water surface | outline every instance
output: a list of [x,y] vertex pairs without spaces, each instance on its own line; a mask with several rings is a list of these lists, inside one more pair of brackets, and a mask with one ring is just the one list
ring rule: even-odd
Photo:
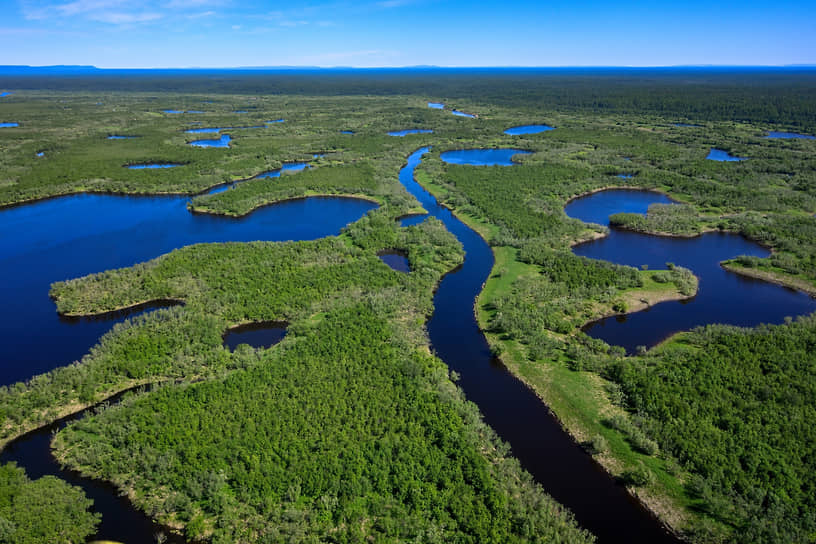
[[451,113],[454,115],[462,117],[470,118],[474,118],[477,117],[473,114],[468,113],[453,109]]
[[744,161],[748,158],[737,157],[731,155],[726,151],[714,148],[711,148],[709,153],[705,159],[722,162],[735,162]]
[[525,125],[513,127],[506,129],[503,133],[510,135],[519,135],[534,134],[554,130],[554,128],[548,125],[540,124],[535,124],[531,125]]
[[672,125],[676,127],[689,128],[698,128],[702,125],[683,123],[675,123]]
[[148,164],[139,164],[127,165],[127,169],[164,169],[178,167],[183,166],[182,164],[172,163],[150,163]]
[[0,122],[0,128],[5,128],[18,127],[20,123],[14,122]]
[[399,272],[410,273],[410,265],[406,253],[396,250],[386,250],[378,253],[378,257],[388,266],[392,269]]
[[440,156],[443,161],[450,164],[481,166],[490,166],[494,165],[505,166],[510,166],[516,164],[512,159],[514,155],[519,155],[530,154],[531,152],[519,149],[476,149],[456,150],[443,152]]
[[[656,237],[612,228],[608,237],[578,245],[574,249],[575,254],[641,268],[665,269],[667,261],[690,269],[699,277],[699,292],[692,300],[661,303],[645,311],[601,320],[586,327],[585,332],[610,344],[623,346],[631,354],[640,346],[651,347],[676,332],[712,323],[720,323],[752,327],[762,323],[782,323],[785,317],[808,314],[816,310],[816,300],[802,293],[769,283],[737,275],[722,268],[718,262],[741,255],[768,257],[768,250],[741,236],[729,233],[707,233],[695,238]],[[588,222],[607,225],[609,215],[620,212],[645,213],[650,203],[671,203],[666,195],[638,190],[608,190],[572,201],[564,208],[567,215]]]
[[432,102],[428,102],[427,105],[429,108],[436,109],[444,109],[445,106],[444,103]]
[[769,131],[765,138],[770,139],[805,139],[812,140],[816,139],[816,136],[797,133],[789,132]]
[[188,143],[193,147],[210,148],[229,148],[230,146],[231,136],[228,134],[224,134],[218,139],[210,139],[196,140]]
[[139,137],[137,136],[117,135],[110,135],[106,137],[109,140],[119,140],[134,139]]
[[3,92],[1,93],[0,94],[0,98],[8,96],[14,93],[10,92]]
[[347,130],[343,130],[339,131],[340,134],[349,135],[353,135],[354,133],[353,131]]
[[280,177],[283,171],[292,172],[298,172],[310,167],[309,163],[299,162],[295,163],[287,163],[283,164],[281,168],[265,172],[254,177],[256,179],[275,178]]
[[425,129],[403,129],[405,130],[394,131],[388,132],[388,135],[393,136],[402,137],[407,135],[416,134],[426,134],[433,133],[433,130]]
[[234,351],[240,344],[246,344],[257,349],[266,349],[271,347],[280,342],[285,336],[287,331],[285,323],[277,322],[260,322],[258,323],[252,323],[229,329],[224,335],[224,344],[230,351]]

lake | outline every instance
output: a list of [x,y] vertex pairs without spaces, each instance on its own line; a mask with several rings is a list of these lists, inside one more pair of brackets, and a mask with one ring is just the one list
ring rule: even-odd
[[532,125],[525,125],[513,127],[506,129],[503,133],[510,135],[518,135],[535,134],[553,130],[555,128],[548,125],[540,124],[534,124]]
[[[714,232],[691,238],[652,236],[612,228],[607,237],[578,245],[573,248],[576,255],[608,261],[640,268],[645,265],[650,269],[665,269],[667,261],[691,269],[699,279],[699,291],[691,300],[660,303],[647,310],[623,316],[610,317],[590,324],[583,330],[591,336],[602,339],[610,344],[623,346],[629,353],[634,353],[638,346],[651,347],[677,332],[712,323],[721,323],[750,327],[763,323],[782,323],[786,317],[808,314],[816,310],[816,300],[803,293],[726,271],[718,262],[741,255],[767,257],[771,252],[738,234]],[[669,198],[662,194],[637,190],[607,190],[571,201],[564,209],[568,216],[587,222],[608,225],[608,215],[621,212],[645,213],[651,203],[672,203]]]
[[439,157],[445,162],[449,164],[480,166],[510,166],[516,164],[513,160],[513,156],[518,155],[530,154],[531,152],[519,149],[503,149],[496,148],[492,149],[475,149],[444,151]]
[[738,157],[730,155],[727,151],[714,148],[711,148],[709,153],[706,157],[706,159],[715,161],[724,162],[738,162],[747,160],[747,158]]

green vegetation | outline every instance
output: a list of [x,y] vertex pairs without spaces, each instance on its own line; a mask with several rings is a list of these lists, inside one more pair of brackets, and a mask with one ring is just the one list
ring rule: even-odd
[[[813,470],[815,436],[812,421],[816,417],[814,367],[816,360],[813,347],[816,342],[816,318],[810,315],[783,326],[762,326],[753,330],[722,326],[711,326],[685,334],[642,358],[617,360],[608,370],[610,378],[621,384],[630,409],[637,415],[642,428],[693,475],[688,484],[689,491],[701,500],[700,505],[712,517],[735,528],[728,539],[740,542],[808,542],[816,530],[816,477]],[[713,539],[711,534],[701,533],[700,538]]]
[[99,521],[99,515],[88,511],[92,504],[91,500],[87,499],[81,489],[71,486],[60,480],[51,476],[46,476],[34,481],[30,480],[22,469],[13,464],[0,465],[0,542],[11,544],[39,544],[45,542],[64,544],[78,544],[85,541],[87,537],[93,534]]
[[631,213],[618,213],[610,216],[609,221],[611,226],[649,234],[665,234],[677,236],[693,236],[701,233],[701,226],[696,212],[693,206],[678,204],[662,204],[656,203],[650,205],[646,215]]

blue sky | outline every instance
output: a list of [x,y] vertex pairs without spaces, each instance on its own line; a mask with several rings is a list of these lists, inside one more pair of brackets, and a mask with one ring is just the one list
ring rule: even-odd
[[380,0],[292,2],[233,0],[0,0],[0,64],[87,64],[107,68],[272,66],[285,65],[354,66],[358,67],[428,65],[455,66],[657,66],[693,64],[764,65],[816,64],[816,5],[815,1],[667,2],[665,6],[655,1],[540,1],[502,2],[411,0]]

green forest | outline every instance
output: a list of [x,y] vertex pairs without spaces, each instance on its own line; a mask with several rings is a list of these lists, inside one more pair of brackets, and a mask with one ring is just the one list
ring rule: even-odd
[[[722,264],[730,270],[816,294],[816,149],[812,140],[770,140],[768,129],[816,133],[816,81],[812,73],[722,74],[665,73],[647,77],[623,70],[600,74],[513,71],[474,75],[453,70],[435,73],[241,75],[232,77],[5,77],[2,86],[17,89],[0,104],[0,120],[19,122],[19,128],[0,128],[0,207],[76,193],[189,194],[189,212],[242,217],[263,206],[312,195],[341,195],[372,200],[380,206],[335,236],[313,241],[197,244],[133,266],[55,282],[49,294],[61,316],[93,316],[154,301],[175,304],[114,325],[80,361],[0,389],[0,444],[99,402],[101,406],[54,436],[53,452],[64,466],[115,484],[140,509],[193,542],[589,542],[594,539],[532,479],[456,385],[456,377],[430,349],[425,323],[433,311],[433,293],[442,276],[466,258],[453,235],[436,219],[401,228],[396,218],[423,211],[397,178],[408,154],[429,145],[415,179],[490,243],[496,261],[474,311],[494,353],[547,404],[567,431],[615,478],[686,542],[811,542],[816,531],[814,440],[816,321],[810,315],[750,330],[714,325],[677,335],[659,346],[630,355],[580,331],[588,322],[694,296],[699,284],[693,272],[669,263],[661,270],[639,269],[576,257],[572,245],[605,236],[608,228],[568,218],[563,207],[574,197],[614,186],[665,192],[681,205],[653,205],[646,214],[616,214],[612,227],[675,237],[714,231],[738,233],[772,250],[769,259],[740,256]],[[84,542],[100,520],[81,490],[51,476],[32,480],[18,466],[0,465],[0,542]],[[285,322],[286,338],[270,349],[225,348],[224,333],[239,324]],[[524,148],[513,167],[475,167],[445,164],[441,152],[484,147]],[[186,144],[212,135],[186,133],[200,127],[220,127],[234,138],[227,149],[197,149]],[[394,249],[408,256],[411,273],[392,271],[376,255]],[[270,180],[255,177],[290,162],[308,162],[311,167]],[[506,135],[505,128],[532,123],[548,124],[556,130],[525,136]],[[712,147],[749,159],[723,164],[705,159]],[[126,166],[155,162],[181,164],[166,170],[130,170]],[[394,138],[388,131],[426,128],[434,133]],[[452,116],[452,108],[477,114],[475,119]],[[223,193],[203,194],[212,187],[234,183]],[[447,111],[427,108],[428,101],[445,102]],[[102,402],[134,387],[119,403]],[[203,114],[167,114],[170,108]]]

